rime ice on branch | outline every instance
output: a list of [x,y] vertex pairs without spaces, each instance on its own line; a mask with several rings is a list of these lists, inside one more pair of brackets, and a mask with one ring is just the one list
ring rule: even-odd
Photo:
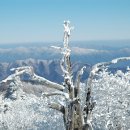
[[[63,44],[63,48],[53,46],[53,48],[60,50],[62,55],[63,55],[60,65],[64,75],[64,82],[63,84],[65,88],[63,92],[69,95],[69,98],[66,98],[66,105],[61,107],[63,111],[64,122],[66,130],[91,130],[92,128],[91,122],[87,116],[88,116],[88,112],[91,111],[87,109],[90,109],[86,106],[88,105],[87,103],[89,103],[89,105],[91,105],[90,101],[89,102],[88,100],[86,104],[83,109],[82,105],[81,107],[80,90],[80,79],[82,75],[85,68],[84,66],[77,74],[77,77],[75,82],[73,81],[73,77],[71,68],[70,53],[71,51],[69,47],[69,40],[71,32],[71,31],[73,28],[74,27],[70,27],[70,21],[64,21],[64,33]],[[51,105],[55,108],[56,106],[60,106],[58,105],[53,105],[55,104]],[[89,100],[90,100],[90,96],[91,97],[89,94]],[[58,110],[61,111],[61,109]]]
[[46,79],[35,74],[33,68],[30,66],[23,66],[25,67],[20,67],[11,69],[11,71],[15,71],[13,72],[15,73],[9,76],[4,80],[1,81],[1,83],[5,83],[9,81],[14,81],[12,82],[17,81],[17,83],[20,79],[20,76],[24,74],[25,73],[30,75],[30,78],[28,82],[31,82],[32,84],[43,85],[47,87],[56,89],[57,90],[62,91],[64,90],[64,86],[50,81]]
[[62,57],[60,64],[61,68],[63,72],[64,81],[62,85],[50,81],[46,79],[35,74],[33,68],[28,66],[22,67],[14,68],[11,70],[15,73],[11,75],[6,78],[6,79],[1,82],[4,83],[8,83],[6,82],[10,81],[15,84],[10,84],[10,87],[9,92],[14,92],[19,88],[15,88],[16,85],[17,87],[23,83],[21,82],[20,81],[20,76],[25,73],[29,74],[30,78],[28,82],[31,82],[32,84],[43,85],[47,87],[52,88],[56,90],[55,92],[47,93],[43,93],[42,96],[44,97],[57,96],[61,96],[63,97],[65,102],[64,103],[58,102],[60,103],[54,102],[49,103],[48,107],[49,107],[58,111],[62,113],[63,115],[64,122],[65,128],[67,130],[93,130],[92,123],[91,125],[92,120],[91,119],[92,115],[92,111],[95,105],[95,104],[92,99],[92,83],[94,78],[96,74],[106,66],[113,64],[116,64],[117,62],[130,60],[130,57],[124,57],[115,59],[109,62],[107,62],[99,63],[93,66],[86,84],[85,104],[81,104],[81,97],[80,99],[81,92],[81,88],[80,79],[84,71],[85,67],[81,68],[77,74],[76,79],[74,82],[71,68],[71,64],[70,57],[71,51],[69,47],[69,40],[73,27],[70,27],[70,22],[68,21],[64,21],[64,29],[63,44],[63,48],[54,46],[51,46],[55,49],[57,49],[61,51]]
[[70,21],[64,21],[64,25],[63,23],[64,29],[64,36],[63,40],[64,44],[64,47],[68,48],[69,44],[68,46],[70,36],[71,34],[71,30],[75,27],[70,27]]
[[80,91],[80,79],[82,75],[85,68],[84,66],[78,73],[77,75],[77,79],[74,83],[71,67],[70,54],[71,51],[69,47],[69,40],[71,32],[71,31],[73,28],[74,27],[70,27],[70,22],[68,21],[64,21],[64,31],[63,48],[52,46],[54,48],[60,50],[62,55],[63,55],[60,63],[62,71],[63,71],[64,81],[63,85],[58,84],[50,81],[46,79],[35,74],[32,67],[22,67],[11,69],[16,72],[15,73],[11,75],[1,82],[7,82],[11,80],[12,81],[16,80],[17,83],[21,74],[26,73],[30,75],[30,78],[28,82],[30,82],[34,84],[38,84],[43,85],[47,87],[56,89],[58,91],[51,93],[46,93],[42,94],[43,98],[45,96],[55,96],[55,95],[59,96],[63,96],[64,99],[65,97],[65,103],[63,104],[59,103],[54,103],[54,102],[49,104],[49,107],[57,110],[60,112],[62,112],[64,120],[64,123],[66,130],[91,130],[92,128],[91,122],[88,117],[88,114],[90,111],[89,107],[87,106],[88,104],[91,105],[90,99],[91,97],[89,93],[89,99],[87,96],[86,100],[88,98],[87,102],[84,108],[81,106]]

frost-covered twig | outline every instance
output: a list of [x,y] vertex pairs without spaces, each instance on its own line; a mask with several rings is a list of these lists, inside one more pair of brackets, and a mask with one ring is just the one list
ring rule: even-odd
[[47,97],[51,96],[55,96],[58,95],[63,96],[67,99],[69,99],[69,97],[68,93],[62,92],[52,92],[50,93],[43,93],[42,95]]
[[30,75],[31,77],[29,81],[27,82],[31,82],[35,84],[44,85],[44,86],[56,89],[62,91],[64,90],[64,86],[61,85],[50,81],[46,79],[35,74],[32,67],[28,66],[24,66],[26,67],[20,67],[11,69],[11,71],[15,71],[15,73],[9,76],[4,80],[1,81],[1,83],[6,83],[4,82],[10,81],[16,79],[16,77],[18,77],[24,73],[26,73]]
[[60,47],[54,46],[50,46],[53,48],[62,52],[64,50]]
[[48,106],[53,109],[57,110],[63,113],[64,114],[65,113],[65,109],[64,106],[60,105],[62,104],[54,103],[50,103]]
[[57,83],[52,82],[46,79],[35,74],[31,77],[30,82],[33,82],[31,83],[36,84],[43,85],[47,87],[56,89],[62,91],[64,90],[64,86]]
[[0,82],[1,83],[6,83],[7,81],[11,81],[15,79],[17,78],[15,77],[17,77],[23,74],[23,73],[27,73],[32,74],[33,73],[32,68],[33,67],[27,66],[24,67],[12,68],[11,71],[15,71],[15,73],[10,75],[5,79]]
[[83,130],[93,130],[93,128],[91,122],[88,121],[83,127]]
[[68,72],[64,67],[64,56],[60,62],[60,65],[61,69],[65,75],[69,73]]
[[63,38],[64,43],[64,47],[67,48],[68,48],[68,41],[71,34],[71,32],[74,28],[75,27],[70,27],[70,21],[64,21],[64,25],[63,23],[64,29],[64,40]]
[[118,64],[116,63],[130,60],[130,57],[122,57],[114,59],[111,61],[107,62],[103,62],[95,64],[92,68],[91,74],[92,73],[94,74],[99,71],[99,69],[100,69],[105,66],[107,66],[113,64]]
[[23,67],[11,68],[10,71],[18,71],[26,70],[30,70],[34,69],[30,66],[23,66]]
[[91,85],[91,81],[95,75],[98,71],[102,70],[102,68],[104,68],[106,66],[113,64],[118,64],[116,63],[130,60],[130,57],[120,57],[122,58],[117,58],[112,60],[112,61],[107,62],[103,62],[95,64],[92,68],[91,73],[90,71],[90,76],[89,76],[87,84],[89,84],[86,86],[90,86]]
[[79,95],[80,85],[80,81],[82,74],[83,76],[84,69],[86,69],[85,65],[84,67],[81,68],[78,72],[76,78],[77,76],[75,85],[76,87],[76,92],[77,92],[76,96]]

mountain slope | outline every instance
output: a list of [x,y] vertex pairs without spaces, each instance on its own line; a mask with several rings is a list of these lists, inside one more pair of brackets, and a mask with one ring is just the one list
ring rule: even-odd
[[[60,67],[60,61],[58,60],[41,60],[31,59],[28,59],[24,60],[18,60],[14,62],[10,63],[0,63],[0,80],[2,80],[7,77],[7,76],[11,74],[11,73],[10,69],[15,67],[26,66],[31,66],[33,67],[36,74],[40,76],[44,77],[52,81],[60,83],[63,82],[62,71]],[[82,78],[82,81],[86,79],[87,79],[88,75],[89,72],[91,67],[89,66],[91,65],[79,63],[78,62],[74,62],[73,64],[72,62],[72,68],[74,75],[74,80],[75,78],[78,70],[79,70],[84,66],[86,66],[87,69],[86,69],[84,74]]]

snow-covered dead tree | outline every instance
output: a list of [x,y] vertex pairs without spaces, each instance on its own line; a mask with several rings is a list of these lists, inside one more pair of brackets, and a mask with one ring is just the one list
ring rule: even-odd
[[[12,69],[12,71],[15,71],[15,73],[11,75],[1,82],[7,82],[11,81],[11,85],[13,83],[18,84],[20,81],[20,75],[24,74],[22,73],[28,73],[30,76],[30,80],[28,81],[34,84],[38,84],[43,85],[47,87],[55,89],[57,91],[50,93],[45,93],[44,92],[43,97],[47,96],[46,97],[58,95],[63,97],[65,99],[65,103],[58,103],[52,102],[54,103],[49,103],[49,107],[53,109],[55,109],[59,111],[63,114],[64,122],[64,123],[66,130],[85,130],[92,129],[92,126],[89,118],[87,117],[91,116],[88,114],[91,113],[92,108],[91,95],[90,97],[91,92],[89,91],[88,90],[86,100],[86,104],[83,108],[81,105],[80,92],[80,78],[82,75],[85,68],[84,66],[79,72],[78,72],[76,81],[74,83],[71,68],[70,53],[71,51],[69,47],[69,40],[71,33],[71,29],[72,31],[73,27],[70,27],[70,22],[68,21],[64,21],[64,33],[63,44],[63,48],[53,46],[53,48],[58,49],[61,51],[62,57],[61,63],[60,63],[62,71],[63,71],[64,81],[63,85],[58,84],[50,81],[46,79],[35,74],[32,67],[21,67]],[[15,86],[14,84],[11,86]]]
[[[81,88],[82,86],[80,82],[80,79],[84,71],[85,67],[81,68],[77,74],[77,77],[75,81],[73,81],[73,73],[71,69],[71,62],[70,57],[71,51],[69,45],[69,40],[73,27],[70,27],[70,22],[68,21],[64,21],[64,31],[63,44],[63,48],[54,46],[51,46],[55,49],[60,50],[62,57],[60,64],[61,68],[63,72],[64,81],[62,85],[50,81],[46,79],[35,74],[32,67],[28,67],[26,66],[24,67],[14,68],[11,70],[15,73],[11,75],[4,80],[3,79],[2,83],[6,83],[9,82],[10,84],[8,91],[9,95],[13,95],[11,97],[12,99],[16,99],[16,93],[19,85],[23,84],[20,80],[20,76],[25,73],[29,74],[30,78],[28,82],[32,82],[30,83],[35,84],[43,85],[47,87],[55,89],[56,91],[48,93],[43,93],[42,96],[45,97],[61,96],[64,100],[64,104],[62,101],[55,102],[50,102],[48,105],[49,107],[58,111],[63,115],[65,129],[68,130],[93,130],[92,123],[92,111],[95,105],[95,102],[93,101],[92,94],[93,81],[95,81],[95,76],[99,76],[99,72],[104,70],[106,67],[112,64],[116,64],[117,62],[130,60],[130,57],[117,58],[109,62],[107,62],[99,63],[93,66],[88,79],[86,83],[85,89],[86,89],[84,98],[85,102],[86,103],[82,104],[81,97]],[[107,127],[111,124],[109,122],[105,123],[108,124]],[[96,86],[100,87],[100,84]]]
[[64,74],[64,82],[63,84],[65,88],[63,92],[69,98],[66,98],[66,102],[65,106],[55,105],[55,107],[52,103],[52,108],[59,108],[60,112],[62,107],[62,112],[64,117],[64,121],[66,129],[67,130],[92,130],[92,127],[90,118],[90,114],[93,108],[93,104],[91,101],[91,92],[89,88],[88,89],[86,97],[86,104],[84,107],[81,105],[80,92],[80,79],[82,75],[85,68],[86,67],[80,68],[82,69],[78,72],[77,77],[75,82],[73,81],[73,77],[71,69],[70,53],[71,51],[69,47],[69,40],[72,28],[71,26],[70,28],[70,22],[68,21],[64,21],[64,31],[63,48],[52,46],[56,49],[59,49],[61,52],[63,56],[61,62],[61,67]]

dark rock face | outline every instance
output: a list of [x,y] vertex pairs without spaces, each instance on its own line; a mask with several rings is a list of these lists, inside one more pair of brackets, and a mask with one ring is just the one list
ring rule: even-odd
[[18,90],[18,86],[12,82],[9,84],[9,85],[4,98],[10,98],[12,100],[16,100],[17,98],[17,92],[16,91]]

